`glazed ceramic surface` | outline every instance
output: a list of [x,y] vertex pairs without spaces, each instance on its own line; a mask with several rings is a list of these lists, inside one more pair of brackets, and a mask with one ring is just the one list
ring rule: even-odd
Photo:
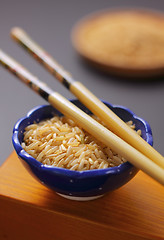
[[[38,122],[44,119],[50,118],[57,114],[58,115],[62,115],[60,112],[49,105],[42,105],[35,108],[28,112],[27,116],[18,120],[14,127],[13,131],[13,135],[12,139],[15,150],[18,156],[24,165],[27,169],[38,181],[59,194],[67,198],[75,200],[89,200],[97,198],[124,185],[134,177],[138,171],[138,169],[128,162],[122,164],[118,166],[105,169],[98,170],[76,171],[44,165],[25,152],[21,146],[23,139],[23,134],[24,130],[28,125],[33,123],[34,121]],[[136,130],[141,129],[142,133],[142,137],[151,145],[153,145],[153,141],[151,129],[149,125],[146,121],[141,118],[137,117],[134,113],[125,107],[121,106],[111,105],[110,103],[104,102],[107,106],[119,116],[123,121],[127,121],[132,120],[136,127]],[[80,108],[88,114],[92,113],[82,104],[77,100],[71,100],[74,104]]]

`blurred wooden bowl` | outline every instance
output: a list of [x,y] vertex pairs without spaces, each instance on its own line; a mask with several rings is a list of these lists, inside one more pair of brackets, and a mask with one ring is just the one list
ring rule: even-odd
[[137,10],[130,9],[126,10],[109,10],[97,12],[89,15],[81,20],[73,27],[72,36],[72,43],[77,52],[89,63],[101,70],[115,75],[127,77],[150,77],[159,76],[164,74],[164,15],[161,13],[148,10]]

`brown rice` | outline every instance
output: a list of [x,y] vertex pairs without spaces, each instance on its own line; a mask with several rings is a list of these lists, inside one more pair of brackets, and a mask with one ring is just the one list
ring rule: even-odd
[[[126,162],[126,159],[121,156],[113,151],[102,143],[89,134],[84,130],[77,126],[74,121],[64,116],[60,117],[55,115],[53,118],[36,123],[30,125],[26,127],[24,134],[24,140],[22,144],[23,149],[37,160],[44,164],[79,171],[95,169],[100,169],[112,167],[120,165],[122,163]],[[131,120],[126,124],[133,129],[135,129],[135,126]],[[93,118],[100,122],[97,117],[93,116]],[[139,136],[142,131],[138,131]],[[101,122],[101,124],[105,124]]]

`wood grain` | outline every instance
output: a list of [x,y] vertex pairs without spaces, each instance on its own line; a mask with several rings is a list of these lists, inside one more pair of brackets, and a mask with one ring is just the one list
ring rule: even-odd
[[54,192],[48,189],[35,180],[26,170],[21,163],[14,152],[13,152],[0,169],[0,220],[1,224],[0,233],[0,239],[13,239],[11,240],[28,239],[49,239],[72,239],[93,240],[100,239],[105,240],[109,239],[116,240],[122,240],[129,239],[133,240],[156,239],[164,239],[164,188],[159,184],[140,171],[135,178],[123,187],[115,191],[110,193],[99,199],[87,202],[78,202],[65,199],[59,196]]

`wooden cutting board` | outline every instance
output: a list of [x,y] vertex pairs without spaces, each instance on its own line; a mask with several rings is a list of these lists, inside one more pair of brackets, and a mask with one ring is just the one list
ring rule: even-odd
[[93,201],[83,202],[72,201],[61,197],[51,190],[43,186],[32,177],[23,166],[14,151],[0,168],[0,239],[25,240],[42,239],[47,240],[51,239],[64,240],[95,240],[99,239],[104,240],[127,240],[164,239],[164,187],[159,184],[140,171],[131,181],[121,188],[108,194],[101,198]]

